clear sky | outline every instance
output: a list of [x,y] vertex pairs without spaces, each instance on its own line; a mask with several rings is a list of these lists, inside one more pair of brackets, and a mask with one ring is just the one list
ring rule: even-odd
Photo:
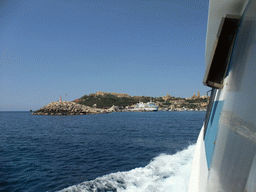
[[208,8],[208,1],[204,0],[7,0],[0,0],[0,47],[1,51],[0,66],[0,110],[36,110],[53,101],[57,101],[61,95],[65,101],[65,96],[70,101],[98,91],[124,93],[134,96],[142,95],[155,97],[164,96],[168,93],[172,96],[181,97],[190,97],[199,91],[203,96],[210,89],[202,85],[202,81],[205,71],[205,62],[204,58]]

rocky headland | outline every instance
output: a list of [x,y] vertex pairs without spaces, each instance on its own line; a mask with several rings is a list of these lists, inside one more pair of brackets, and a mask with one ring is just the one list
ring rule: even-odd
[[103,109],[95,108],[83,105],[73,102],[64,101],[62,102],[52,102],[49,104],[33,112],[32,115],[81,115],[96,114],[113,112],[117,110],[114,106],[109,109]]
[[167,92],[167,95],[162,97],[136,96],[131,96],[127,94],[121,93],[97,92],[89,95],[89,96],[85,95],[82,97],[71,102],[67,101],[52,102],[49,104],[35,111],[32,115],[75,115],[96,114],[107,113],[121,111],[132,111],[136,103],[142,102],[146,103],[153,100],[158,107],[159,111],[200,111],[206,111],[209,101],[209,96],[200,96],[199,91],[197,97],[195,94],[190,98],[182,98],[170,96]]

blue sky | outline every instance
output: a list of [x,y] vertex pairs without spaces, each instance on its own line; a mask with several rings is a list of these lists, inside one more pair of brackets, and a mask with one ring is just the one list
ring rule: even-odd
[[168,93],[172,96],[181,97],[189,97],[198,92],[204,94],[210,89],[203,86],[202,81],[205,70],[205,62],[204,57],[208,7],[208,2],[204,0],[192,1],[184,0],[70,0],[0,0],[0,42],[1,60],[0,85],[0,110],[35,110],[53,101],[57,101],[60,95],[70,101],[97,91],[126,93],[132,96],[142,95],[155,97],[164,96]]

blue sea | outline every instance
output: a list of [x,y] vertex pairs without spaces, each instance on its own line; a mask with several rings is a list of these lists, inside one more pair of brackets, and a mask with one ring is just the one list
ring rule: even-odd
[[119,112],[107,114],[72,116],[35,116],[27,112],[0,112],[0,191],[58,191],[133,192],[156,192],[160,191],[177,192],[187,191],[189,177],[196,140],[204,120],[205,112]]

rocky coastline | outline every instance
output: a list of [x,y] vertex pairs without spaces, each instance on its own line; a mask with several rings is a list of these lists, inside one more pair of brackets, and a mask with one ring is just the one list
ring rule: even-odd
[[153,98],[148,96],[132,96],[122,93],[95,92],[95,94],[85,95],[82,97],[71,102],[67,101],[61,101],[61,96],[59,101],[53,102],[31,113],[33,115],[79,115],[98,114],[116,112],[133,112],[134,107],[137,103],[142,102],[146,103],[152,100],[158,107],[158,111],[206,111],[209,101],[209,96],[200,96],[199,91],[197,96],[194,94],[191,98],[187,98],[171,97],[167,92],[167,95],[162,97],[157,97]]
[[115,107],[111,107],[110,109],[104,109],[94,108],[76,103],[74,102],[63,101],[59,102],[52,102],[49,104],[31,113],[33,115],[82,115],[97,114],[108,113],[116,111]]

